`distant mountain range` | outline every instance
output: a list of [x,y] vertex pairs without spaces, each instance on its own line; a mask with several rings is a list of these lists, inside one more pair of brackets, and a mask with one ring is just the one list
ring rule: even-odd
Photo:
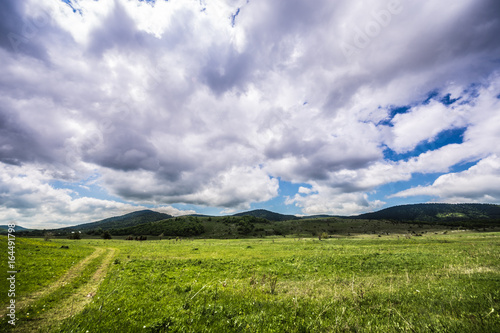
[[352,219],[367,219],[403,221],[414,222],[414,221],[429,222],[440,222],[460,220],[468,221],[471,220],[489,220],[491,219],[500,220],[500,205],[490,204],[477,204],[473,203],[465,204],[453,204],[428,203],[424,204],[416,204],[396,206],[380,210],[380,211],[362,214],[355,216],[318,215],[298,217],[293,215],[285,215],[264,210],[256,210],[235,214],[232,216],[251,216],[264,218],[270,221],[279,221],[305,219],[324,218],[329,218],[334,217]]
[[427,204],[420,204],[396,206],[388,208],[375,212],[359,215],[353,218],[360,219],[368,219],[405,221],[440,222],[462,220],[466,221],[473,220],[479,220],[500,219],[500,205],[486,204],[451,204],[429,203]]
[[[151,210],[143,210],[119,216],[108,218],[94,222],[82,224],[74,226],[56,229],[60,231],[80,230],[81,231],[99,229],[105,230],[120,229],[137,226],[142,224],[164,220],[172,218],[174,217],[172,215],[155,212]],[[286,215],[277,213],[262,209],[239,213],[230,216],[240,217],[245,216],[251,216],[265,219],[270,221],[274,221],[297,220],[302,218],[292,215]],[[195,214],[191,214],[190,217],[210,217],[210,215]]]
[[[137,233],[145,228],[152,230],[164,228],[168,225],[170,229],[181,230],[186,233],[193,233],[197,234],[199,230],[193,230],[199,220],[212,219],[212,222],[230,223],[237,223],[243,218],[252,218],[253,223],[258,220],[263,221],[277,222],[299,220],[306,224],[310,221],[339,218],[346,220],[360,219],[373,220],[388,220],[400,222],[409,222],[444,223],[460,221],[470,223],[490,221],[500,222],[500,205],[486,204],[416,204],[391,207],[375,212],[347,217],[327,215],[320,215],[297,217],[299,216],[281,214],[262,209],[249,211],[226,216],[212,216],[196,214],[175,218],[168,214],[160,213],[150,210],[143,210],[94,222],[52,230],[58,232],[83,231],[110,230]],[[182,225],[182,221],[192,223],[193,225]],[[21,227],[18,231],[27,230]]]

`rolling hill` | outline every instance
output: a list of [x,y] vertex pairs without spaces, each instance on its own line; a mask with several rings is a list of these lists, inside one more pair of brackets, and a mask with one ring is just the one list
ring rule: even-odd
[[301,218],[294,215],[286,215],[277,213],[262,209],[256,209],[258,210],[254,210],[235,214],[231,215],[236,217],[243,216],[251,216],[259,218],[263,218],[270,221],[276,221],[297,220]]
[[80,231],[98,229],[106,230],[124,228],[136,226],[138,225],[171,218],[174,217],[168,214],[160,213],[149,210],[144,210],[140,211],[134,212],[120,216],[114,217],[109,218],[94,222],[77,225],[75,226],[58,229],[56,230],[82,230]]
[[[0,225],[0,232],[4,232],[6,233],[9,228],[8,225]],[[15,228],[16,231],[29,231],[30,229],[25,228],[21,226],[16,225]]]
[[373,219],[380,220],[382,219],[400,221],[444,222],[447,221],[460,221],[483,220],[500,220],[500,205],[486,204],[452,204],[430,203],[419,204],[396,206],[388,208],[375,212],[358,215],[351,218],[360,219]]
[[158,235],[162,234],[165,236],[180,236],[185,237],[196,236],[205,233],[205,227],[200,223],[196,217],[181,217],[179,218],[171,218],[163,220],[150,222],[125,228],[117,229],[112,230],[113,235]]

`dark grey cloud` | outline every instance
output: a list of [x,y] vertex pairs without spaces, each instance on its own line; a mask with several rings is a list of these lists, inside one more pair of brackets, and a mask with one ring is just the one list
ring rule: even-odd
[[124,171],[141,169],[155,171],[159,169],[159,163],[156,150],[151,144],[147,142],[142,134],[136,132],[132,129],[124,127],[116,131],[105,136],[101,142],[94,139],[83,143],[82,148],[83,156],[86,161],[110,168]]
[[0,47],[10,53],[16,56],[29,56],[40,60],[50,65],[51,57],[47,51],[47,45],[62,42],[67,44],[72,42],[72,39],[66,31],[60,29],[54,23],[54,13],[52,8],[45,8],[39,3],[31,3],[23,1],[5,0],[0,3]]
[[[366,77],[367,81],[373,84],[384,84],[403,75],[418,75],[423,72],[434,71],[435,75],[430,75],[428,82],[420,88],[425,94],[450,81],[459,82],[465,84],[475,80],[479,81],[498,67],[495,61],[500,51],[500,13],[498,3],[494,1],[486,0],[481,1],[462,3],[460,5],[424,6],[420,4],[402,2],[402,13],[392,20],[405,30],[395,37],[396,43],[385,42],[385,37],[391,37],[395,32],[391,24],[373,40],[373,47],[367,47],[366,57],[359,58],[360,64],[370,70]],[[377,43],[386,44],[388,49],[378,47]],[[420,19],[425,16],[425,23]]]
[[46,138],[35,132],[33,129],[26,127],[15,113],[6,109],[6,104],[0,108],[0,161],[3,163],[18,165],[25,163],[48,163],[53,162],[50,150],[55,147],[43,143],[49,143]]
[[[28,4],[22,1],[8,0],[0,2],[0,47],[9,52],[21,55],[21,54],[33,56],[37,58],[45,58],[46,54],[44,48],[37,42],[36,38],[38,34],[39,28],[38,24],[30,18],[25,15],[25,8]],[[49,19],[48,14],[44,13],[42,14],[46,16],[45,20]]]
[[[491,0],[472,2],[470,6],[456,17],[454,21],[447,24],[441,32],[441,36],[431,35],[425,36],[431,40],[431,47],[437,51],[433,54],[437,54],[444,58],[455,58],[458,56],[464,56],[472,54],[497,54],[500,47],[500,2]],[[439,20],[439,12],[433,19]]]
[[288,128],[284,130],[283,137],[279,140],[272,140],[266,148],[265,153],[268,158],[276,159],[280,159],[287,156],[305,157],[306,158],[316,154],[323,147],[328,144],[324,139],[316,138],[313,140],[306,140],[300,136],[300,129],[290,129]]
[[0,4],[0,44],[2,48],[7,49],[12,48],[11,42],[9,38],[9,33],[15,32],[20,30],[20,26],[23,20],[23,16],[19,14],[23,11],[24,4],[23,2],[15,1],[2,1]]
[[205,82],[215,94],[219,95],[234,87],[241,91],[241,90],[245,91],[246,84],[251,78],[251,73],[254,68],[254,60],[252,55],[247,53],[239,53],[231,47],[215,47],[208,52],[208,59],[201,71],[202,82]]
[[114,2],[114,8],[105,19],[104,18],[100,26],[95,28],[91,34],[91,41],[89,45],[88,52],[96,56],[102,56],[107,50],[115,48],[125,52],[139,48],[143,48],[147,46],[148,34],[142,32],[137,29],[136,24],[129,16],[123,7],[119,2]]

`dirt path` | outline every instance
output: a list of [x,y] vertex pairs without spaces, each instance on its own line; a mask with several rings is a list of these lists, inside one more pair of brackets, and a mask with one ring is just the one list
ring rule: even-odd
[[46,314],[53,320],[61,321],[71,316],[80,312],[92,299],[96,293],[99,286],[104,279],[108,270],[110,264],[115,254],[115,249],[110,248],[108,253],[103,260],[99,267],[88,282],[79,288],[68,298],[62,302],[58,307],[51,310]]
[[[42,315],[36,318],[36,325],[32,322],[19,323],[13,332],[47,332],[50,326],[82,311],[87,304],[91,302],[99,286],[104,279],[108,271],[110,265],[115,255],[116,249],[112,248],[98,248],[92,255],[86,258],[86,263],[103,253],[103,251],[109,251],[104,257],[98,268],[87,282],[76,290],[67,298],[59,302],[57,306],[51,309]],[[81,272],[85,266],[84,264],[78,272]],[[49,294],[51,292],[45,292],[44,296]],[[65,275],[72,276],[69,272]],[[57,290],[55,286],[52,291]],[[39,296],[35,299],[38,299],[43,296]],[[72,274],[77,274],[75,270]]]
[[[50,294],[62,286],[71,282],[75,277],[79,276],[88,264],[90,262],[94,259],[101,255],[106,249],[100,248],[95,248],[95,251],[72,267],[60,278],[55,282],[40,290],[23,297],[20,301],[16,302],[16,308],[21,310],[32,304],[38,300]],[[0,311],[0,317],[3,317],[7,312],[2,308]]]

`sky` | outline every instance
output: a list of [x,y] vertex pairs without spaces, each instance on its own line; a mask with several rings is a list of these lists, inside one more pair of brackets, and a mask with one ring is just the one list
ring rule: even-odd
[[14,223],[29,228],[54,228],[90,222],[147,208],[177,216],[194,213],[220,215],[255,209],[266,209],[285,214],[308,215],[320,214],[355,215],[396,205],[431,202],[500,204],[500,2],[495,0],[380,0],[364,1],[342,0],[285,0],[167,1],[109,0],[1,0],[0,5],[0,224]]

